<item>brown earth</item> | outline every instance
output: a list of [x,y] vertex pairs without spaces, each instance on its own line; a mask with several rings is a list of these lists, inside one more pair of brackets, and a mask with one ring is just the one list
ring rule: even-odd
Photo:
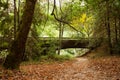
[[23,65],[20,67],[20,71],[16,70],[10,71],[12,70],[5,70],[1,68],[0,69],[0,80],[120,80],[120,57],[111,56],[113,57],[108,56],[110,57],[105,57],[93,59],[83,58],[76,58],[75,60],[62,62],[60,63],[57,62],[49,64],[35,64],[27,65]]

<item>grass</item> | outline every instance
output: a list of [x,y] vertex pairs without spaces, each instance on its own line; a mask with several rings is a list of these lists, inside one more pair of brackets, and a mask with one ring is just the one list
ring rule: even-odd
[[68,54],[64,55],[60,55],[54,54],[56,55],[51,55],[41,56],[41,60],[46,60],[59,61],[60,61],[70,60],[74,57]]
[[69,54],[63,55],[53,54],[55,55],[51,54],[53,55],[49,55],[41,56],[38,60],[38,58],[35,60],[31,60],[23,62],[22,61],[22,65],[33,64],[49,64],[57,62],[59,63],[60,62],[68,61],[69,60],[73,60],[75,58],[73,56]]

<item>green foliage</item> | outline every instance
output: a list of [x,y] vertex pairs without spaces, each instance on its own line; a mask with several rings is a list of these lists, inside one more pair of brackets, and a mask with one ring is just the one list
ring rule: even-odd
[[[10,35],[12,32],[13,19],[13,15],[10,14],[13,14],[12,9],[9,8],[9,5],[11,4],[7,3],[7,0],[2,0],[0,3],[0,35],[4,36],[8,36],[7,37],[12,35]],[[11,10],[10,12],[8,11]]]
[[43,41],[40,37],[40,40],[37,36],[36,40],[34,37],[32,37],[28,38],[28,39],[26,47],[25,57],[25,61],[26,59],[29,60],[39,60],[40,58],[40,56],[45,55],[53,55],[50,53],[55,53],[55,49],[57,48],[56,44],[57,44],[56,40],[47,41]]
[[23,65],[27,64],[48,64],[56,62],[61,62],[69,60],[73,60],[75,58],[71,55],[66,54],[68,55],[61,55],[53,54],[55,55],[50,55],[52,56],[48,55],[40,56],[39,59],[26,61],[21,64],[25,64]]
[[82,13],[81,16],[77,17],[79,16],[75,16],[72,21],[72,24],[77,30],[81,31],[82,38],[86,37],[85,38],[87,37],[88,38],[92,36],[93,34],[94,24],[94,20],[95,20],[93,15],[89,14],[88,16],[86,13]]
[[4,50],[0,52],[0,58],[6,58],[7,54],[8,56],[8,51],[6,50]]
[[117,54],[120,55],[120,42],[119,42],[117,43],[116,43],[112,49],[116,55]]
[[26,52],[25,53],[24,60],[36,59],[36,58],[40,56],[42,54],[40,54],[42,50],[40,46],[42,43],[38,43],[38,41],[34,38],[32,37],[28,39],[26,47]]
[[40,59],[42,61],[62,61],[74,59],[72,58],[74,57],[68,54],[64,55],[53,54],[51,55],[41,56]]

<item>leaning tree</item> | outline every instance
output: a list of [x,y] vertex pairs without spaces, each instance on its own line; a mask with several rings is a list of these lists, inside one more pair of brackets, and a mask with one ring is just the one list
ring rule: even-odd
[[8,68],[11,69],[15,69],[19,68],[20,64],[22,61],[22,59],[24,55],[25,50],[25,46],[27,39],[28,34],[30,30],[30,26],[31,26],[34,13],[35,5],[37,1],[38,0],[26,0],[25,6],[21,22],[21,24],[19,24],[20,28],[16,35],[16,36],[10,47],[9,51],[9,55],[7,56],[3,65],[4,67],[8,69]]

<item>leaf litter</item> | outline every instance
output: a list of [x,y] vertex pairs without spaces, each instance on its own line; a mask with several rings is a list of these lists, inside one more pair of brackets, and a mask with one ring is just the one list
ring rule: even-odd
[[120,80],[120,57],[116,57],[114,56],[112,57],[105,57],[92,59],[84,58],[76,58],[75,60],[62,62],[60,63],[56,62],[49,64],[36,64],[22,65],[20,66],[20,70],[5,70],[2,68],[0,68],[0,80]]

